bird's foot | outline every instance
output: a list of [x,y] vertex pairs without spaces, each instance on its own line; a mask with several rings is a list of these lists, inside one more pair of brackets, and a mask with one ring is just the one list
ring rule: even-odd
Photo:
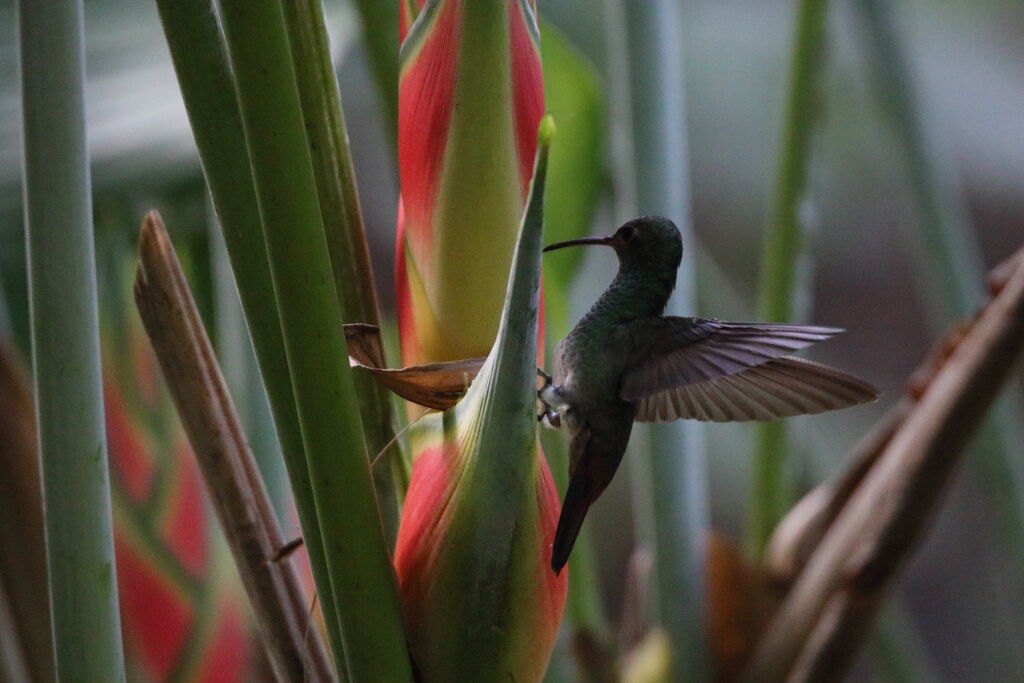
[[545,405],[544,409],[538,414],[537,418],[538,422],[542,422],[547,417],[547,424],[551,427],[557,429],[561,427],[561,420],[558,413]]
[[558,398],[557,391],[553,384],[553,380],[551,376],[542,370],[538,368],[537,373],[539,377],[543,378],[544,382],[537,392],[537,398],[543,407],[537,416],[538,422],[542,422],[546,417],[548,425],[556,429],[560,428],[561,424],[561,419],[558,411],[554,407],[561,407],[562,403]]

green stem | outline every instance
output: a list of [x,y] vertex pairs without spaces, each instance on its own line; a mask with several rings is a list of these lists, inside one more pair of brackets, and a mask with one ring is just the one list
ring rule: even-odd
[[[933,330],[939,331],[972,314],[985,301],[983,259],[949,160],[934,124],[919,101],[909,60],[901,49],[893,7],[876,0],[866,0],[853,5],[864,27],[865,52],[870,58],[873,82],[878,98],[905,156],[906,168],[918,214],[916,238],[921,261],[918,265],[923,274]],[[1011,557],[1017,574],[1024,572],[1024,463],[1017,455],[1024,438],[1024,402],[1019,391],[1011,389],[994,405],[992,413],[980,430],[976,443],[981,456],[980,465],[998,511],[1004,545]]]
[[[305,127],[312,159],[321,216],[326,233],[337,295],[344,323],[367,323],[380,326],[379,306],[368,250],[344,117],[320,0],[297,0],[283,4],[294,65],[299,65],[296,74]],[[395,420],[391,398],[387,388],[365,373],[354,380],[371,461],[391,444],[386,464],[375,471],[375,483],[389,545],[393,547],[397,532],[408,465],[395,434]],[[391,45],[391,52],[397,57],[397,46]]]
[[[203,167],[231,261],[240,296],[273,414],[312,568],[322,605],[334,605],[333,595],[328,577],[313,493],[273,287],[240,111],[236,97],[233,77],[215,7],[211,0],[156,0]],[[337,658],[342,658],[343,647],[338,629],[329,622],[328,634]]]
[[[827,3],[823,0],[799,0],[798,5],[776,182],[764,237],[758,310],[758,318],[771,321],[786,321],[792,319],[796,281],[797,261],[802,248],[802,223],[800,212],[806,191],[811,144],[817,118],[821,77],[827,33]],[[787,508],[788,496],[785,473],[786,435],[783,422],[759,424],[754,467],[751,511],[747,534],[748,547],[754,558],[760,558],[771,534]]]
[[387,0],[355,0],[360,15],[363,31],[363,40],[369,59],[371,68],[377,82],[386,118],[386,128],[393,142],[397,138],[399,53],[398,30],[398,2]]
[[342,633],[347,671],[353,681],[374,680],[402,681],[412,679],[395,579],[384,537],[371,478],[330,262],[282,7],[276,0],[223,0],[220,4],[252,168],[286,352],[326,558],[334,605],[323,605],[328,623],[335,619]]
[[[640,536],[654,548],[655,595],[654,610],[672,645],[673,680],[701,681],[711,679],[705,618],[705,536],[709,522],[706,489],[707,482],[703,425],[688,421],[654,426],[637,432],[647,434],[649,448],[630,457],[639,491],[635,498],[640,507]],[[628,66],[613,83],[618,89],[614,99],[631,103],[627,115],[632,121],[630,162],[624,165],[626,187],[635,188],[635,205],[628,206],[628,198],[619,205],[621,219],[637,213],[658,213],[673,219],[680,227],[686,244],[693,244],[689,202],[681,9],[671,0],[654,0],[630,5],[628,13],[619,1],[610,5],[609,31],[621,33],[623,24],[628,44]],[[677,280],[677,291],[665,312],[671,315],[693,314],[695,295],[695,260],[684,263]]]
[[25,207],[36,406],[41,454],[52,619],[57,675],[64,681],[121,681],[125,680],[113,542],[110,491],[101,381],[96,271],[93,240],[89,162],[85,134],[83,9],[81,0],[23,0],[19,4],[19,25],[24,143]]

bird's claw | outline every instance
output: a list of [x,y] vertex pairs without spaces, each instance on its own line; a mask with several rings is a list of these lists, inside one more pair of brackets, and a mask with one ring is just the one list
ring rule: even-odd
[[552,376],[537,367],[537,375],[544,379],[544,384],[537,392],[537,397],[544,408],[537,415],[538,422],[542,422],[546,416],[549,425],[554,428],[558,429],[561,425],[559,413],[552,408],[551,405],[544,397],[546,393],[552,391],[553,381]]
[[537,419],[540,422],[547,418],[548,425],[556,429],[560,428],[561,424],[560,417],[558,413],[545,405],[544,409],[538,414]]

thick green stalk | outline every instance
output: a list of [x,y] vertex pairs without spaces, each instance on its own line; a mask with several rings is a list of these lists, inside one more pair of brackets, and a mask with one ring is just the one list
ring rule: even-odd
[[[796,265],[802,246],[801,206],[807,187],[808,163],[816,120],[826,35],[827,4],[825,0],[799,0],[798,5],[775,186],[764,236],[759,291],[758,315],[761,320],[786,321],[792,319],[796,282]],[[776,422],[757,425],[758,435],[754,467],[750,517],[747,532],[748,549],[756,557],[760,558],[769,537],[787,508],[788,498],[785,474],[786,439],[784,423]]]
[[[893,8],[876,0],[866,0],[854,6],[860,17],[878,99],[903,150],[909,180],[918,215],[916,252],[922,256],[919,266],[923,274],[933,329],[940,330],[973,313],[985,300],[984,273],[980,251],[949,161],[925,108],[919,102],[911,67],[901,48]],[[1024,438],[1024,404],[1019,391],[1011,389],[1004,394],[979,432],[977,443],[981,457],[980,465],[999,512],[1003,540],[1018,573],[1024,572],[1024,463],[1017,455]]]
[[[322,221],[325,229],[337,295],[344,323],[366,323],[380,326],[379,307],[364,229],[344,117],[320,0],[295,0],[283,4],[296,77],[316,183]],[[402,499],[409,476],[407,460],[395,435],[395,419],[391,397],[387,389],[366,373],[354,378],[370,460],[375,460],[384,449],[389,448],[385,463],[374,472],[377,492],[389,546],[393,546],[397,533]],[[397,56],[397,46],[391,45],[391,52]]]
[[[647,436],[648,449],[634,451],[630,459],[638,486],[637,504],[650,506],[641,517],[640,536],[651,544],[655,552],[655,612],[672,645],[673,680],[699,681],[711,678],[705,619],[705,537],[708,525],[704,431],[699,423],[686,421],[637,430],[640,437]],[[689,204],[684,79],[680,7],[671,0],[630,4],[628,13],[618,2],[610,5],[609,30],[620,33],[624,24],[628,47],[627,84],[616,78],[614,99],[630,103],[632,153],[628,164],[621,165],[632,177],[626,184],[636,189],[635,205],[620,204],[621,219],[636,213],[657,213],[669,217],[681,227],[685,244],[693,244]],[[693,314],[695,295],[694,258],[684,262],[677,280],[677,291],[665,312],[672,315]]]
[[101,383],[96,272],[93,239],[89,160],[85,136],[83,8],[81,0],[24,0],[18,4],[24,143],[24,186],[36,406],[41,457],[52,618],[57,675],[65,681],[121,681],[125,680],[113,543],[109,478]]
[[221,11],[246,137],[295,398],[324,547],[334,605],[324,605],[326,615],[340,624],[344,648],[348,674],[354,680],[412,680],[397,590],[374,493],[334,285],[282,7],[275,0],[223,0]]
[[[326,573],[323,546],[281,328],[245,138],[226,47],[212,0],[157,0],[161,19],[217,216],[220,222],[263,379],[271,405],[279,439],[293,489],[296,506],[322,605],[334,605],[333,596]],[[338,628],[327,628],[333,650],[340,656],[343,649]]]

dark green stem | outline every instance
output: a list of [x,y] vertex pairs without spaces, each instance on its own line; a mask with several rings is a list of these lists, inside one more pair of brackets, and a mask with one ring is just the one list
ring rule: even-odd
[[[758,315],[761,320],[786,321],[792,319],[797,259],[801,251],[803,226],[799,213],[806,193],[811,144],[817,118],[827,32],[827,3],[823,0],[799,0],[798,5],[776,180],[763,243]],[[754,467],[750,517],[747,534],[748,549],[756,559],[760,557],[771,534],[788,506],[785,466],[787,450],[785,430],[782,422],[759,425]]]
[[[325,569],[324,551],[282,334],[240,111],[223,35],[212,0],[156,0],[207,181],[223,234],[271,407],[312,566],[322,605],[333,605],[333,596]],[[338,628],[327,628],[332,648],[341,658],[343,649]]]
[[250,158],[285,347],[324,549],[334,605],[322,604],[327,620],[340,626],[348,674],[353,681],[402,681],[412,679],[395,579],[383,533],[368,462],[361,420],[343,335],[341,313],[335,289],[282,4],[274,0],[222,0],[220,6]]
[[[293,60],[297,66],[296,74],[305,127],[312,159],[322,221],[325,229],[337,295],[344,323],[367,323],[380,326],[379,309],[338,86],[331,57],[321,0],[296,0],[283,4]],[[354,378],[369,455],[372,461],[387,447],[390,451],[375,472],[375,482],[389,546],[393,546],[396,537],[408,466],[402,449],[395,437],[395,418],[389,391],[367,373]],[[397,56],[397,46],[391,45],[391,52]]]
[[125,680],[114,554],[109,476],[101,383],[98,315],[89,164],[85,130],[83,8],[81,0],[23,0],[18,4],[23,123],[25,208],[36,407],[41,458],[50,595],[57,677],[69,681],[121,681]]

